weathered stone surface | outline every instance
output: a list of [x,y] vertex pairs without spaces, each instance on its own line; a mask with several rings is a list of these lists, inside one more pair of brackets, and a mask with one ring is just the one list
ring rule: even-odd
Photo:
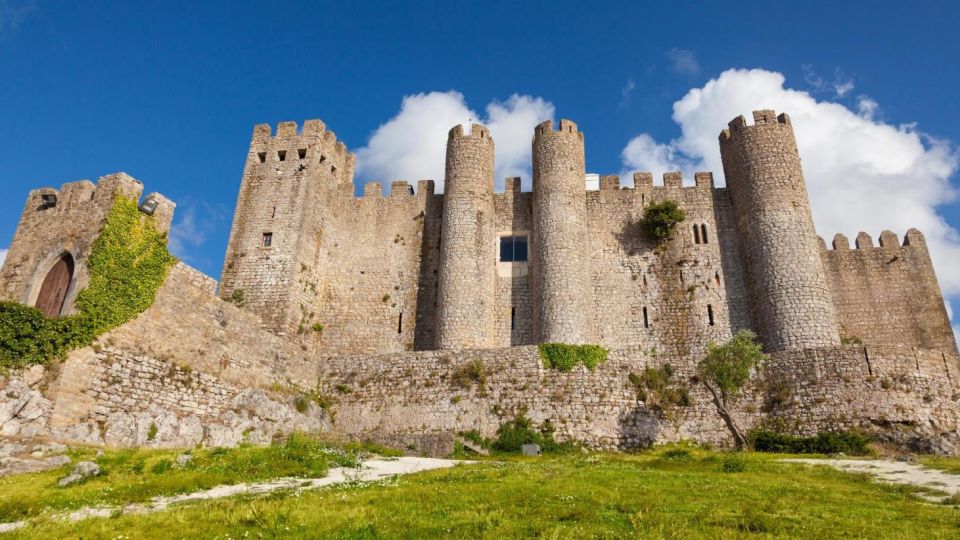
[[58,482],[58,486],[63,487],[68,486],[82,481],[94,476],[101,474],[101,469],[99,465],[93,462],[85,461],[76,464],[70,474],[62,478]]

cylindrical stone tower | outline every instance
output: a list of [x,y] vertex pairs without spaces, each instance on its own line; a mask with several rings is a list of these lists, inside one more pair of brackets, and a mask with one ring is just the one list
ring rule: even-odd
[[539,342],[588,343],[592,335],[590,311],[587,300],[590,296],[587,236],[584,139],[574,123],[568,120],[560,120],[560,131],[553,131],[551,121],[543,122],[535,128],[532,150],[533,162],[533,237],[532,242],[535,313]]
[[720,135],[720,148],[726,182],[731,198],[750,291],[754,323],[765,349],[769,351],[836,345],[840,343],[837,317],[821,261],[819,241],[815,231],[799,155],[790,120],[786,113],[776,116],[773,110],[753,112],[755,126],[748,126],[743,116],[734,119]]
[[446,155],[446,174],[444,187],[437,310],[438,330],[438,345],[440,349],[492,348],[495,335],[495,213],[493,196],[494,182],[494,144],[486,127],[474,124],[469,134],[464,134],[462,126],[458,125],[449,131]]

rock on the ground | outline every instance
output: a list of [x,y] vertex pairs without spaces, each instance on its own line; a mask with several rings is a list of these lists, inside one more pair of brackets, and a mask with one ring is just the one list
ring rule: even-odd
[[177,457],[176,461],[178,468],[183,468],[192,461],[192,456],[189,454],[182,454]]
[[100,466],[93,462],[85,461],[76,464],[70,474],[58,481],[59,487],[64,487],[81,481],[91,477],[99,475],[102,472]]
[[0,458],[0,477],[18,474],[38,472],[59,468],[71,462],[68,456],[61,455],[49,457],[45,459],[15,458]]

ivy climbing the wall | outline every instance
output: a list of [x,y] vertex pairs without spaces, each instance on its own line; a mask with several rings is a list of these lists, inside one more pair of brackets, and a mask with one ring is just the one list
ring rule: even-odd
[[98,336],[131,320],[151,305],[170,268],[176,260],[168,251],[166,234],[157,230],[155,217],[141,214],[136,200],[117,196],[99,237],[94,241],[88,261],[89,285],[77,295],[75,303],[76,314],[58,319],[45,319],[38,309],[11,302],[0,302],[0,368],[10,369],[45,363],[61,358],[71,350],[88,345]]
[[566,372],[571,371],[577,364],[581,364],[591,371],[606,361],[608,350],[598,345],[572,345],[561,343],[546,343],[538,345],[544,367]]

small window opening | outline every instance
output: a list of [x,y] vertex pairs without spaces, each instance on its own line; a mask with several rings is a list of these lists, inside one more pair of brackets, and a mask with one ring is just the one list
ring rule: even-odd
[[261,152],[259,153],[258,154],[258,158],[260,163],[265,163],[266,159],[266,152]]
[[321,155],[320,158],[319,163],[323,163],[327,160],[326,159],[325,155]]
[[286,151],[284,150],[280,150],[282,151],[278,151],[278,157],[279,161],[285,161],[286,157]]
[[644,203],[645,203],[645,194],[641,194],[641,202]]
[[693,226],[694,244],[699,244],[701,243],[700,238],[700,232],[698,227],[695,223]]
[[714,315],[712,305],[707,305],[708,322],[710,326],[714,326],[715,322],[714,321]]
[[721,282],[719,272],[716,272],[715,275],[715,281],[718,286],[722,283]]
[[510,326],[511,330],[515,330],[515,307],[511,307],[511,311]]
[[273,207],[272,210],[271,218],[274,218],[276,214],[276,207]]
[[303,159],[305,159],[306,155],[306,149],[298,149],[298,158],[302,160]]
[[645,275],[643,275],[642,278],[643,286],[646,287],[647,287],[647,279]]
[[649,328],[649,326],[648,311],[646,306],[645,305],[642,309],[643,319],[644,328]]
[[272,233],[268,232],[269,233],[263,233],[262,238],[262,247],[271,247],[272,245],[272,237],[273,237]]
[[331,166],[331,173],[336,173],[337,169],[335,166]]
[[502,236],[500,239],[500,245],[499,262],[524,262],[528,261],[528,240],[527,236]]
[[92,192],[89,200],[92,201],[95,199],[96,193],[97,192]]
[[705,224],[701,224],[701,235],[703,245],[708,243],[707,229],[707,227]]
[[684,285],[684,277],[683,272],[681,269],[679,272],[679,281],[681,286]]
[[400,312],[398,318],[397,334],[401,334],[402,332],[402,322],[403,314],[404,313]]

